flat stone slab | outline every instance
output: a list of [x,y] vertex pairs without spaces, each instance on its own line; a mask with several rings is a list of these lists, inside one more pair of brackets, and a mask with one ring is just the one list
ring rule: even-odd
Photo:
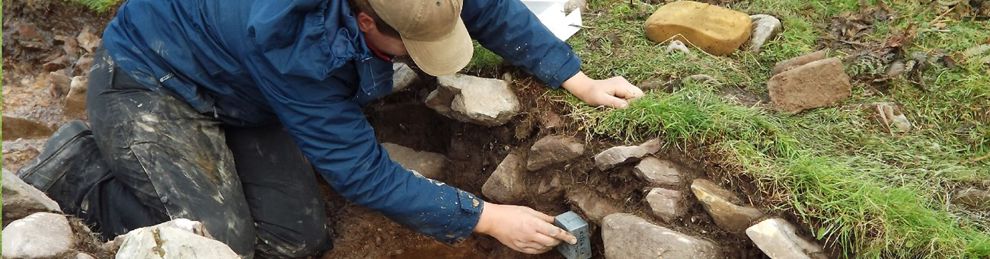
[[686,214],[688,210],[686,204],[684,195],[680,191],[663,188],[652,188],[647,194],[645,198],[654,215],[661,218],[666,222],[673,222]]
[[755,208],[742,205],[744,202],[733,193],[720,187],[716,184],[706,179],[695,179],[691,186],[691,190],[717,225],[726,231],[739,234],[743,233],[754,221],[763,216],[762,212]]
[[54,133],[54,129],[40,122],[24,118],[2,115],[2,135],[3,140],[15,140],[21,138],[27,139],[42,138],[48,137]]
[[616,206],[614,202],[601,196],[593,191],[589,190],[577,190],[567,193],[567,199],[573,204],[580,209],[589,220],[595,222],[600,222],[606,216],[610,214],[622,212],[620,207]]
[[634,168],[634,174],[648,183],[652,186],[677,186],[684,183],[684,177],[685,177],[676,164],[672,161],[659,159],[654,157],[646,157]]
[[639,259],[674,258],[690,258],[705,259],[723,258],[719,250],[715,244],[707,240],[685,234],[660,226],[655,225],[643,219],[631,214],[618,213],[605,216],[602,225],[602,237],[605,249],[605,258]]
[[487,197],[502,203],[516,203],[523,199],[526,192],[526,188],[523,175],[526,171],[524,158],[514,153],[509,153],[503,160],[489,177],[482,187],[482,194]]
[[775,75],[780,73],[797,67],[808,63],[820,60],[825,59],[826,55],[826,50],[820,50],[811,53],[796,57],[776,63],[772,70],[771,75]]
[[64,215],[44,212],[40,212],[12,222],[2,230],[2,250],[3,258],[53,258],[71,251],[75,242],[72,230],[67,219]]
[[771,258],[806,259],[824,259],[828,258],[824,253],[820,245],[806,239],[797,235],[795,228],[791,223],[779,218],[772,218],[765,220],[746,229],[746,234],[765,254]]
[[622,164],[633,163],[641,160],[641,158],[647,155],[655,153],[662,147],[659,139],[653,139],[637,146],[620,146],[610,148],[598,154],[594,157],[595,163],[597,168],[602,171],[610,169]]
[[460,121],[487,126],[500,126],[506,123],[520,111],[520,105],[518,99],[509,86],[509,82],[503,80],[483,78],[459,74],[438,77],[439,87],[428,95],[426,102],[427,106],[446,116]]
[[437,153],[422,151],[417,151],[411,148],[392,143],[383,143],[382,145],[391,159],[395,161],[405,168],[413,171],[427,178],[443,181],[445,175],[445,171],[448,161],[446,157]]
[[835,57],[816,61],[785,71],[773,76],[767,83],[771,101],[776,109],[789,113],[795,113],[814,108],[830,106],[849,97],[851,93],[850,78],[845,72],[841,61]]
[[710,54],[724,56],[732,53],[750,38],[752,21],[747,14],[729,9],[709,4],[691,1],[678,1],[663,5],[650,16],[645,23],[646,37],[655,42],[663,42],[673,38],[698,47]]
[[529,152],[526,170],[535,171],[553,164],[565,162],[578,157],[584,153],[585,149],[583,144],[573,137],[558,135],[552,135],[543,138],[534,143]]

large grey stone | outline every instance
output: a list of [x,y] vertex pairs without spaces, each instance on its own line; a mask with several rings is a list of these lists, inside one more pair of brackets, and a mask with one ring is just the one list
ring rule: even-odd
[[523,175],[526,171],[524,158],[514,153],[509,153],[503,160],[489,177],[482,187],[482,193],[487,197],[499,202],[506,203],[516,203],[520,201],[524,198],[526,192],[526,188]]
[[758,14],[756,15],[749,15],[753,22],[753,27],[748,49],[754,52],[759,52],[765,43],[781,31],[782,27],[780,20],[773,16],[764,14]]
[[573,137],[557,135],[544,137],[533,144],[529,152],[527,164],[527,169],[531,171],[538,170],[550,165],[567,161],[580,156],[584,153],[585,149],[583,144]]
[[692,191],[708,213],[719,227],[729,232],[740,234],[757,219],[763,216],[762,212],[755,208],[743,205],[743,201],[733,193],[720,187],[714,183],[705,179],[695,179],[691,186]]
[[446,157],[440,154],[423,151],[419,151],[393,143],[384,143],[381,145],[385,148],[391,159],[397,162],[405,168],[416,172],[425,177],[436,180],[443,180],[445,175],[445,171],[448,161]]
[[661,147],[660,139],[652,139],[638,146],[620,146],[610,148],[598,154],[594,157],[597,168],[603,171],[610,169],[622,164],[631,163],[639,161],[645,156],[657,152]]
[[773,76],[767,83],[770,99],[777,110],[789,113],[796,113],[808,109],[829,106],[847,98],[851,95],[851,87],[850,78],[845,72],[841,61],[837,58],[829,58],[802,65],[798,67]]
[[44,212],[40,212],[12,222],[3,229],[2,248],[3,258],[52,258],[72,251],[74,243],[73,233],[67,219],[64,215]]
[[407,64],[399,62],[395,62],[397,63],[393,63],[393,87],[392,91],[393,93],[401,91],[407,88],[411,85],[418,80],[418,74],[411,68]]
[[196,233],[196,229],[202,229],[202,225],[197,222],[183,219],[179,219],[149,227],[139,228],[119,237],[113,242],[119,242],[120,247],[116,254],[117,259],[157,259],[161,258],[182,259],[204,258],[219,259],[234,259],[240,257],[224,243],[208,238],[208,234]]
[[652,188],[647,194],[645,198],[654,215],[661,218],[666,222],[671,222],[683,216],[687,213],[687,208],[684,195],[680,191],[663,188]]
[[662,186],[669,185],[674,186],[681,185],[684,181],[684,176],[680,171],[677,165],[671,161],[658,159],[653,157],[647,157],[640,162],[634,169],[634,173],[640,178],[646,181],[653,186]]
[[519,112],[520,108],[519,100],[509,87],[509,82],[503,80],[483,78],[459,74],[438,77],[439,87],[428,95],[426,102],[427,106],[446,116],[460,121],[487,126],[499,126],[506,123]]
[[798,236],[793,225],[783,219],[777,218],[770,218],[750,227],[745,231],[747,235],[765,254],[771,258],[792,259],[826,259],[827,257],[820,246],[814,242]]
[[43,192],[28,184],[14,174],[3,168],[2,173],[2,191],[3,221],[6,222],[22,218],[37,212],[61,212],[60,207],[55,201],[46,196]]
[[593,191],[584,189],[579,189],[567,193],[567,199],[573,204],[578,207],[589,220],[598,223],[606,216],[610,214],[622,212],[620,207],[616,206],[614,202],[601,196]]
[[688,235],[660,226],[655,225],[643,219],[633,215],[624,213],[617,213],[606,216],[602,224],[602,237],[605,249],[604,253],[606,258],[623,259],[688,258],[697,259],[722,258],[720,252],[714,243],[701,238]]

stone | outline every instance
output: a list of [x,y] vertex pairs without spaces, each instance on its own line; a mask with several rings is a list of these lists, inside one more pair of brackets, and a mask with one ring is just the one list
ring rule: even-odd
[[41,191],[27,183],[14,174],[4,168],[2,171],[2,216],[3,222],[10,222],[13,220],[19,219],[38,212],[61,212],[60,206],[53,200],[47,196]]
[[622,209],[616,206],[614,202],[603,197],[591,190],[580,189],[567,193],[567,199],[578,208],[589,220],[597,223],[602,221],[605,216],[615,213],[622,212]]
[[77,75],[84,75],[88,76],[93,63],[93,57],[90,53],[86,55],[84,55],[77,60],[74,65],[74,69],[73,73]]
[[487,197],[502,203],[516,203],[520,201],[524,198],[526,190],[524,179],[522,174],[526,172],[524,158],[514,153],[509,153],[502,161],[486,181],[482,187],[482,193]]
[[560,115],[555,112],[551,111],[546,111],[548,112],[542,113],[539,117],[539,124],[545,129],[551,129],[562,128],[565,124],[564,120]]
[[826,50],[820,50],[815,52],[814,52],[793,58],[776,63],[773,69],[772,68],[771,76],[775,75],[780,73],[797,67],[805,64],[820,60],[825,59],[826,55]]
[[733,193],[720,187],[714,183],[705,179],[695,179],[691,186],[691,190],[717,225],[728,232],[739,234],[743,233],[755,220],[763,216],[761,211],[752,207],[742,205],[744,202]]
[[648,193],[645,198],[654,215],[661,218],[666,222],[672,222],[684,216],[687,212],[687,208],[684,196],[680,191],[663,188],[653,188]]
[[899,110],[895,104],[891,103],[879,103],[877,106],[878,114],[881,120],[891,133],[902,133],[910,131],[913,127],[911,123],[903,113]]
[[670,53],[679,51],[685,54],[690,54],[691,52],[689,48],[682,42],[678,40],[672,40],[670,42],[666,48],[666,53]]
[[95,257],[89,254],[83,253],[80,252],[75,255],[75,259],[95,259]]
[[504,125],[520,111],[520,103],[516,96],[509,87],[509,82],[503,80],[483,78],[459,74],[438,77],[439,86],[427,96],[426,105],[445,116],[464,122],[472,123],[490,127]]
[[661,6],[645,21],[645,29],[648,38],[655,42],[663,42],[673,38],[688,43],[701,49],[710,54],[722,56],[731,54],[750,38],[752,22],[749,16],[744,13],[709,4],[690,1],[678,1]]
[[154,226],[136,229],[116,238],[114,242],[118,242],[120,246],[114,258],[141,259],[178,258],[201,258],[230,259],[241,258],[224,243],[193,232],[186,228],[195,226],[180,227],[186,225],[190,222],[197,222],[182,219],[187,223],[175,223],[171,221]]
[[88,76],[76,76],[71,79],[70,88],[66,96],[63,111],[63,115],[68,118],[79,119],[86,117],[86,102],[88,86]]
[[78,41],[79,46],[86,50],[87,52],[92,53],[101,45],[101,39],[97,35],[92,32],[93,28],[89,26],[85,26],[76,38],[77,43]]
[[71,88],[71,78],[69,77],[67,72],[63,70],[55,71],[49,73],[48,77],[43,79],[47,79],[47,85],[50,91],[54,97],[60,98],[66,96]]
[[403,90],[411,85],[418,80],[418,74],[410,67],[404,63],[397,62],[393,64],[393,85],[392,94]]
[[785,220],[778,218],[772,218],[765,220],[746,229],[745,233],[754,243],[759,248],[770,258],[805,259],[828,259],[820,245],[801,237],[797,234],[794,226]]
[[550,165],[571,160],[580,156],[584,153],[585,149],[583,144],[573,137],[558,135],[553,135],[542,138],[533,144],[530,149],[526,168],[530,171],[535,171]]
[[796,113],[808,109],[829,106],[847,98],[851,95],[851,89],[850,78],[845,72],[841,61],[836,58],[830,58],[809,63],[773,76],[767,83],[771,101],[776,109],[789,113]]
[[40,212],[12,222],[2,230],[2,253],[4,258],[53,258],[72,251],[74,243],[73,232],[65,215],[44,212]]
[[683,175],[676,164],[668,160],[663,160],[653,157],[647,157],[640,162],[634,169],[634,174],[640,178],[648,182],[652,186],[677,186],[683,183]]
[[22,138],[26,139],[43,138],[50,136],[55,131],[50,127],[40,122],[24,118],[2,115],[2,140],[13,140]]
[[751,15],[750,17],[753,23],[752,35],[748,47],[749,51],[760,52],[763,45],[770,39],[777,35],[782,29],[782,24],[780,20],[774,16],[763,14],[759,14],[755,15]]
[[[968,188],[956,192],[952,199],[953,203],[960,204],[971,209],[985,211],[990,211],[990,191],[973,188]],[[3,197],[6,199],[6,196]]]
[[445,171],[448,161],[446,157],[437,153],[423,151],[419,151],[393,143],[383,143],[382,145],[388,153],[390,158],[405,168],[414,171],[424,177],[436,180],[443,180],[445,175]]
[[721,253],[715,244],[710,241],[678,232],[664,227],[653,224],[639,217],[624,213],[618,213],[605,216],[602,225],[602,240],[604,244],[604,252],[605,258],[624,259],[687,258],[697,259],[722,258]]
[[595,163],[597,168],[602,171],[610,169],[622,164],[638,162],[644,156],[655,153],[662,147],[659,139],[652,139],[638,146],[620,146],[610,148],[598,154],[594,157]]

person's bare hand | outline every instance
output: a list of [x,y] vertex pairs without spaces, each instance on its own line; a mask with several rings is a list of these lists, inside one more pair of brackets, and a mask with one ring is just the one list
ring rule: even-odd
[[644,96],[642,90],[628,82],[626,79],[620,76],[602,80],[595,80],[588,77],[582,72],[579,72],[564,82],[562,86],[571,93],[583,101],[594,106],[603,105],[615,108],[627,108],[629,101]]
[[475,229],[476,232],[487,234],[495,238],[503,244],[519,252],[530,254],[540,254],[550,250],[562,241],[572,244],[578,242],[575,236],[553,225],[553,217],[524,206],[505,205],[486,203],[479,222]]

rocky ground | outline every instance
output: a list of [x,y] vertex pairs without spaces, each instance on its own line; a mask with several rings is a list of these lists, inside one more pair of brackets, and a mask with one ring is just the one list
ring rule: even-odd
[[[726,177],[726,172],[740,169],[721,163],[724,154],[707,152],[709,142],[685,142],[659,134],[644,134],[643,141],[624,141],[589,133],[587,118],[558,94],[548,93],[540,83],[512,69],[469,69],[469,75],[434,78],[398,63],[395,81],[400,90],[364,109],[379,138],[395,161],[421,174],[480,195],[494,202],[524,205],[555,215],[574,210],[590,223],[591,255],[596,258],[832,258],[847,252],[833,243],[825,247],[813,238],[805,218],[775,208],[753,180],[742,174]],[[67,120],[84,118],[86,72],[101,30],[113,13],[96,13],[66,1],[4,1],[3,77],[3,241],[4,257],[129,257],[146,254],[179,254],[183,245],[212,254],[211,258],[230,258],[229,248],[210,239],[197,222],[177,220],[138,230],[110,241],[96,239],[76,218],[60,214],[58,206],[40,192],[17,180],[13,173],[36,156],[52,131]],[[334,248],[322,258],[562,258],[555,252],[534,256],[518,254],[488,237],[476,236],[450,247],[401,227],[375,212],[349,203],[323,184],[329,219],[334,227]],[[763,95],[739,88],[723,88],[717,94],[735,104],[792,114],[835,105],[857,93],[853,85],[859,80],[848,75],[848,61],[809,51],[793,58],[776,60]],[[709,38],[712,43],[665,41],[658,52],[705,63],[698,48],[713,53],[742,48],[757,53],[781,31],[782,21],[773,15],[750,15],[725,11],[747,25]],[[725,80],[725,76],[701,74],[642,82],[643,89],[661,92],[677,92],[682,87]],[[876,106],[890,132],[910,131],[913,127],[897,105]],[[963,200],[983,207],[989,195],[984,189],[973,188]],[[623,40],[611,33],[592,41],[597,49]],[[914,72],[914,63],[899,73]],[[662,28],[666,21],[652,21]]]

